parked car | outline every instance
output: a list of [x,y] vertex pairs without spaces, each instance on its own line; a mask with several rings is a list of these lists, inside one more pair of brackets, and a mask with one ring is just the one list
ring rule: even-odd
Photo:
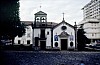
[[100,44],[96,44],[91,46],[89,46],[95,49],[100,49]]
[[99,50],[100,50],[100,43],[96,44],[95,43],[93,44],[86,44],[86,48],[88,49]]
[[93,44],[86,44],[86,47],[90,47],[96,45],[96,43],[91,43]]
[[1,40],[2,44],[4,45],[8,45],[12,44],[12,40]]

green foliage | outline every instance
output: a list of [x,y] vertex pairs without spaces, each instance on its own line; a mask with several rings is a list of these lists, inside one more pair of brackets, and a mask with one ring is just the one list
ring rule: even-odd
[[84,50],[85,49],[85,45],[91,42],[90,41],[85,35],[84,36],[85,32],[84,29],[81,27],[80,27],[77,32],[77,38],[78,46],[78,50]]
[[19,1],[17,0],[10,0],[12,1],[7,0],[9,1],[5,0],[3,1],[1,1],[0,4],[0,39],[3,38],[11,38],[12,39],[17,36],[17,35],[21,37],[25,32],[25,28],[24,24],[22,24],[21,20],[20,22],[19,13],[19,9],[20,5],[19,7]]

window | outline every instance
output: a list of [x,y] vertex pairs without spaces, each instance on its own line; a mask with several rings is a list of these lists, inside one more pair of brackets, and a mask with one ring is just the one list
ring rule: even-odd
[[58,47],[58,42],[55,42],[55,47]]
[[47,35],[49,35],[49,32],[47,32]]
[[72,47],[73,46],[73,42],[70,42],[70,46]]
[[20,44],[20,40],[18,40],[18,44]]
[[30,40],[27,40],[27,44],[30,44]]
[[45,19],[47,18],[43,17],[42,18],[42,22],[45,22]]
[[41,29],[41,33],[40,37],[43,38],[45,38],[45,29]]
[[36,20],[36,22],[40,22],[40,17],[37,17]]
[[94,34],[91,35],[94,36]]
[[42,23],[42,26],[45,26],[45,23]]
[[66,26],[62,26],[61,28],[62,30],[66,30],[68,28]]

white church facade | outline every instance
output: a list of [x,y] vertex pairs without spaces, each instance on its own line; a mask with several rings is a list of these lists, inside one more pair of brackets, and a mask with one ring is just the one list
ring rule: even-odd
[[[15,40],[15,44],[25,44],[25,42],[27,46],[27,44],[31,44],[32,44],[34,50],[45,50],[52,49],[67,50],[71,50],[69,49],[74,50],[77,48],[76,42],[75,31],[75,27],[65,21],[63,17],[63,19],[62,22],[58,23],[51,22],[47,22],[47,14],[41,11],[38,12],[33,15],[35,15],[35,19],[33,23],[32,21],[33,26],[32,24],[31,28],[28,29],[30,29],[30,42],[27,41],[27,43],[26,42],[25,40],[23,43],[19,43],[18,41],[20,40],[23,41],[23,39],[23,37],[20,38],[16,37]],[[26,37],[24,37],[25,39],[29,39],[27,37],[28,34],[26,33],[29,33],[29,32],[26,32],[24,36],[26,35]]]
[[[62,22],[56,25],[53,29],[53,47],[56,48],[57,47],[57,43],[58,43],[58,47],[61,51],[62,50],[75,49],[75,32],[74,27],[63,20]],[[56,38],[56,37],[58,37],[57,41]]]

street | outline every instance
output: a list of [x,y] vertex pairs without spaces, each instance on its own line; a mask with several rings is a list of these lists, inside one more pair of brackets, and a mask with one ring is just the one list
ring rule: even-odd
[[3,60],[2,65],[3,65],[4,62],[4,65],[79,65],[81,61],[83,61],[85,65],[100,65],[100,52],[84,52],[70,51],[6,51],[2,52],[4,53],[2,57],[3,57]]

